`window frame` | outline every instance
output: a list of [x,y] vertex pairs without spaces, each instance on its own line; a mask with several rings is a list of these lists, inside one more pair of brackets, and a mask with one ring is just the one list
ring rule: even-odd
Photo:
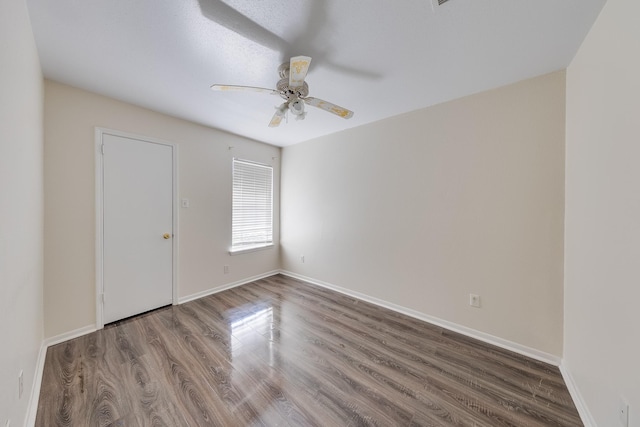
[[[271,248],[274,246],[274,166],[240,158],[233,158],[232,162],[231,239],[229,254],[234,255]],[[253,230],[254,234],[261,235],[265,239],[253,239],[245,237],[238,238],[237,234],[244,232],[250,235],[251,231],[248,224],[252,220],[264,223],[264,227],[258,227]],[[263,210],[268,209],[268,211],[264,216],[260,217],[255,214],[250,214],[246,217],[238,216],[238,212],[247,208],[247,204]],[[267,171],[264,182],[248,182],[247,187],[237,188],[244,180],[259,179],[261,175],[265,175],[263,171]],[[248,169],[255,168],[253,172]],[[240,170],[244,169],[244,173]]]

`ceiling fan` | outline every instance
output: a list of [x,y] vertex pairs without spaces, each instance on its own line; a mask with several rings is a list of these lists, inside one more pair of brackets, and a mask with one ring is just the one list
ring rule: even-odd
[[320,99],[308,96],[309,92],[308,84],[304,81],[308,71],[311,60],[311,58],[306,56],[297,56],[291,58],[289,63],[284,63],[279,66],[278,71],[280,78],[275,89],[271,89],[245,86],[225,85],[215,84],[211,86],[211,90],[222,91],[249,91],[267,93],[275,95],[279,95],[286,101],[276,108],[276,110],[268,127],[278,127],[289,110],[299,121],[306,117],[305,104],[327,111],[343,118],[348,119],[352,117],[354,113],[352,111]]

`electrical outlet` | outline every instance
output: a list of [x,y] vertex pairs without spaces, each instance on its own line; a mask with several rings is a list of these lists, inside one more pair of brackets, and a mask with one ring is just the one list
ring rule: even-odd
[[302,255],[300,257],[302,263],[305,263],[305,257],[306,256]]
[[627,402],[626,402],[624,398],[620,398],[619,407],[619,415],[620,425],[623,427],[628,427],[629,417],[629,406]]
[[224,274],[228,274],[229,272],[229,266],[227,265],[226,264],[223,268]]
[[19,399],[21,399],[23,394],[23,371],[21,370],[18,377],[18,383],[19,381],[18,388],[18,395]]
[[480,296],[475,294],[469,294],[469,305],[473,307],[479,308],[481,307]]

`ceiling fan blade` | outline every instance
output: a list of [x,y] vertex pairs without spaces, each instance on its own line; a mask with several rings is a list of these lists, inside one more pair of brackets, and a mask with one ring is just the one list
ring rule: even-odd
[[288,107],[287,103],[284,103],[277,107],[276,111],[273,116],[270,123],[269,122],[269,127],[278,127],[284,117]]
[[289,83],[289,87],[295,88],[302,86],[306,77],[310,64],[312,58],[305,56],[298,56],[290,58]]
[[227,85],[214,84],[211,87],[212,90],[217,91],[244,91],[259,92],[273,94],[278,94],[279,92],[275,90],[271,89],[256,87],[245,86]]
[[351,111],[342,107],[336,105],[317,98],[307,97],[303,99],[306,104],[316,107],[334,114],[346,119],[348,119],[352,117],[354,113]]

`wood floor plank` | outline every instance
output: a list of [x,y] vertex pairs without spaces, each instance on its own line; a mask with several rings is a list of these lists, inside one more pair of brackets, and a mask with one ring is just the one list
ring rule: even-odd
[[[473,368],[474,370],[478,368],[478,363],[474,363],[477,361],[477,353],[474,358],[470,358],[464,363],[457,363],[457,365],[453,371],[454,375],[458,371],[458,375],[451,376],[452,379],[459,378],[464,378],[460,373],[460,368]],[[519,374],[517,371],[511,371],[509,376],[499,376],[497,375],[490,379],[492,380],[506,383],[506,387],[508,390],[508,380],[512,380],[517,381],[518,385],[522,382],[522,378],[518,378]],[[363,337],[365,341],[370,343],[377,342],[378,346],[386,346],[389,340],[389,337],[383,338],[384,337],[379,338],[369,335],[364,335]],[[486,396],[493,396],[497,403],[500,403],[504,406],[511,406],[510,402],[505,400],[499,399],[492,393],[490,388],[484,391]],[[452,360],[451,355],[455,355],[457,353],[449,351],[448,354],[441,358],[442,363],[447,364],[451,364]],[[532,392],[534,387],[540,391],[542,380],[536,378],[534,384],[528,384]],[[475,389],[479,386],[478,382],[485,385],[491,385],[491,382],[481,378],[474,384],[472,380],[469,384],[473,384]],[[315,300],[313,305],[318,306],[322,306],[322,302]],[[442,371],[447,372],[452,370],[451,366],[448,368],[443,368]],[[490,375],[492,371],[487,369],[485,376]],[[526,413],[527,409],[525,406],[522,411]],[[538,393],[538,400],[543,396]],[[559,413],[555,413],[556,416],[563,416]],[[546,415],[544,414],[539,414],[543,417],[543,420]],[[529,390],[526,390],[526,394],[529,395]],[[380,310],[378,307],[374,307],[376,310]],[[338,316],[334,316],[334,319],[338,319]],[[544,397],[541,399],[544,405]],[[557,373],[555,377],[560,377]],[[570,418],[574,416],[572,412]],[[379,329],[375,332],[381,332]],[[480,363],[480,367],[482,368],[482,363]],[[564,392],[566,393],[566,388],[564,388]],[[331,328],[335,330],[335,326]],[[548,387],[546,386],[544,387],[548,390]],[[397,343],[392,344],[397,346]],[[456,360],[459,362],[461,359]],[[359,328],[362,325],[358,325]],[[396,348],[402,348],[401,346]],[[334,314],[336,310],[334,309]],[[532,378],[527,378],[530,380]],[[547,390],[547,395],[549,393]],[[543,422],[547,422],[546,420]],[[362,329],[358,330],[361,331]]]
[[279,274],[178,306],[168,307],[106,326],[103,330],[48,348],[35,426],[459,426],[582,426],[580,418],[557,368],[363,301]]

